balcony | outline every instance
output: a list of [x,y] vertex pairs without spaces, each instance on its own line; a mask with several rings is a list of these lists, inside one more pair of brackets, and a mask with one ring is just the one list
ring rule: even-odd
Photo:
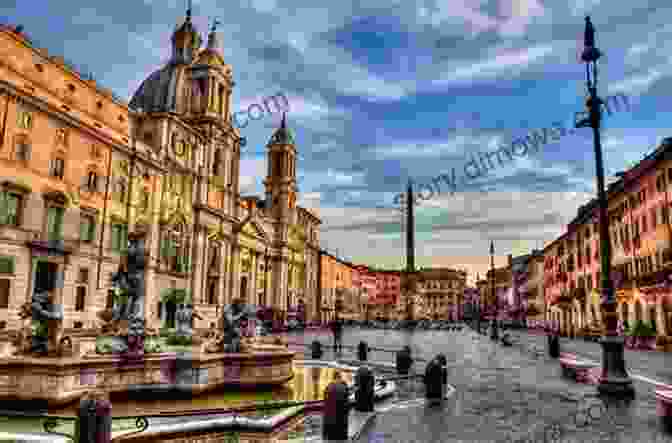
[[638,286],[642,286],[644,287],[648,286],[652,286],[664,283],[668,281],[668,277],[670,274],[670,269],[663,269],[657,271],[646,273],[648,274],[639,275],[636,279]]

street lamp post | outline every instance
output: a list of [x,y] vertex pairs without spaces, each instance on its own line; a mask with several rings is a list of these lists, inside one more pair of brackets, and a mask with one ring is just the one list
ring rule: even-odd
[[494,316],[492,324],[492,331],[491,338],[494,340],[498,340],[498,326],[497,322],[498,316],[498,303],[496,298],[495,283],[494,255],[494,243],[491,239],[490,251],[491,261],[491,295],[494,305]]
[[586,24],[584,36],[584,48],[581,58],[586,64],[586,82],[589,95],[586,102],[588,117],[576,122],[576,128],[591,127],[593,131],[599,211],[600,245],[601,253],[601,278],[602,306],[605,323],[605,335],[601,341],[603,352],[602,373],[598,390],[600,394],[613,395],[621,397],[629,397],[634,396],[634,387],[625,367],[624,354],[624,338],[618,335],[617,327],[618,319],[616,309],[617,302],[615,298],[614,289],[610,274],[611,266],[611,250],[607,216],[608,204],[604,181],[604,173],[600,133],[602,114],[601,106],[603,102],[597,94],[597,61],[602,54],[595,46],[595,31],[589,16],[585,18]]

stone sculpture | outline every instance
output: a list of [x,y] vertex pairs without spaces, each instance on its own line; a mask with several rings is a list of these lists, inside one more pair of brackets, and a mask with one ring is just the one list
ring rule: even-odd
[[245,311],[243,303],[241,299],[238,298],[233,300],[233,303],[225,308],[223,313],[224,325],[224,352],[232,352],[234,353],[241,352],[241,326],[242,320],[247,318],[247,312]]
[[209,342],[205,347],[205,351],[209,353],[225,352],[230,353],[237,353],[242,352],[244,346],[241,337],[241,324],[244,319],[247,319],[248,314],[241,298],[233,299],[232,304],[226,307],[223,311],[221,321],[222,329],[221,333],[217,334],[214,339]]
[[193,308],[192,304],[179,304],[175,315],[176,321],[176,335],[182,337],[193,337],[192,319],[194,318],[203,319]]
[[58,326],[55,322],[63,320],[63,309],[62,305],[53,305],[53,293],[47,290],[39,289],[33,294],[32,301],[32,316],[34,329],[32,335],[32,343],[31,352],[43,355],[54,355],[58,353],[59,345],[59,341],[57,336]]
[[144,315],[144,271],[145,267],[144,236],[142,231],[129,235],[127,255],[121,263],[118,271],[112,275],[111,279],[115,295],[114,304],[111,312],[103,312],[98,316],[104,321],[103,328],[114,334],[109,351],[117,353],[126,353],[137,356],[144,353],[145,320]]

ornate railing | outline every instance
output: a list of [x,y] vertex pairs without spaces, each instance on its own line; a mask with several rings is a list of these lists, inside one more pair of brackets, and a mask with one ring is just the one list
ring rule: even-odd
[[[70,416],[61,416],[29,412],[0,410],[0,416],[18,417],[27,418],[43,418],[42,429],[48,434],[61,436],[67,438],[76,443],[76,436],[69,434],[58,428],[69,423],[73,424],[73,431],[76,435],[79,417]],[[142,432],[148,428],[149,424],[148,416],[124,416],[120,417],[112,417],[112,432],[128,430],[135,430],[131,433],[125,434],[126,436]],[[120,425],[120,422],[130,422],[132,423]]]

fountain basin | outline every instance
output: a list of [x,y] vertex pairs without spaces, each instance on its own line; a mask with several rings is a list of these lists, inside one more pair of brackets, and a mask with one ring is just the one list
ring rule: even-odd
[[216,388],[231,386],[243,389],[260,386],[279,386],[292,379],[294,375],[292,362],[296,354],[281,346],[264,345],[261,350],[253,346],[250,353],[231,354],[227,353],[204,354],[195,352],[177,353],[145,354],[139,361],[128,361],[117,355],[97,355],[89,358],[7,357],[0,362],[0,399],[37,400],[45,401],[47,407],[60,407],[77,400],[93,389],[111,393],[138,390],[167,390],[190,391],[194,396]]

